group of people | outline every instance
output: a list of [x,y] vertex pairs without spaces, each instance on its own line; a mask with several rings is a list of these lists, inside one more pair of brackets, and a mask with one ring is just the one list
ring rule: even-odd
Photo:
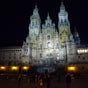
[[[32,81],[37,83],[38,83],[40,88],[44,88],[45,84],[46,86],[46,88],[50,88],[51,86],[51,75],[50,74],[46,72],[47,73],[38,75],[36,73],[36,75],[32,77]],[[71,76],[68,72],[65,76],[66,82],[66,88],[71,88]],[[20,88],[21,76],[19,76],[18,83],[18,88]],[[60,76],[62,75],[58,75],[57,74],[59,83],[61,81],[61,77]],[[33,80],[34,80],[35,81],[33,81]],[[30,82],[31,82],[31,81],[30,80]]]
[[[43,79],[42,75],[39,80],[39,82],[40,88],[43,88],[44,84],[44,80],[46,82],[46,86],[48,86],[45,88],[50,88],[51,82],[51,78],[49,74],[47,74],[45,79]],[[71,83],[72,81],[71,74],[67,73],[65,76],[66,84],[66,88],[71,88]],[[60,79],[61,79],[59,74],[59,81],[60,83]]]

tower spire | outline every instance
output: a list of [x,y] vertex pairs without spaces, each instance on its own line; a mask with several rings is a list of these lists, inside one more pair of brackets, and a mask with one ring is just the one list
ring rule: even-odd
[[59,14],[58,12],[59,24],[62,25],[60,24],[70,25],[69,22],[68,18],[68,14],[66,10],[65,11],[65,7],[63,1],[61,1],[60,10]]
[[37,35],[38,36],[40,29],[41,20],[39,14],[37,6],[37,4],[35,4],[35,8],[34,8],[32,16],[30,18],[29,30],[29,34],[31,39],[34,38],[32,39],[36,39]]
[[37,4],[36,4],[34,9],[33,13],[35,16],[38,12]]
[[39,9],[37,7],[37,2],[35,5],[35,9]]
[[65,7],[63,1],[61,1],[60,11],[61,10],[65,10]]
[[48,11],[47,18],[49,21],[50,17],[49,12]]
[[74,37],[76,44],[80,44],[80,40],[79,35],[75,26],[74,31]]
[[74,31],[74,35],[75,37],[79,37],[79,35],[75,26]]

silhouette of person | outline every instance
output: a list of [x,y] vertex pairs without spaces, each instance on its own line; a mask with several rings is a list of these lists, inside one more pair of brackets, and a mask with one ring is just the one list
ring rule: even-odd
[[50,78],[50,73],[49,75],[48,70],[45,70],[45,76],[46,76],[45,80],[47,88],[50,88],[50,81],[51,83]]
[[43,88],[43,80],[42,75],[40,75],[39,80],[39,84],[40,88]]
[[66,88],[71,88],[71,75],[68,73],[67,72],[66,79]]
[[61,80],[61,74],[59,73],[57,73],[57,79],[58,77],[57,81],[60,82]]
[[18,88],[20,88],[21,84],[21,79],[22,81],[21,73],[18,78]]
[[50,75],[48,74],[46,79],[47,87],[48,88],[50,88]]

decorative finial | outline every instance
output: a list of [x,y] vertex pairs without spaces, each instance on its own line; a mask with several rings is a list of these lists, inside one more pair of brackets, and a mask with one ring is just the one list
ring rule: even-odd
[[75,36],[78,37],[79,37],[79,35],[75,26],[74,30]]
[[35,9],[37,9],[37,2],[35,5]]
[[35,4],[35,7],[33,13],[35,16],[38,12],[37,4]]
[[62,0],[61,3],[62,7],[64,5]]
[[47,17],[47,19],[50,19],[50,16],[48,12]]
[[61,1],[61,4],[60,8],[61,10],[65,9],[65,7],[63,1]]

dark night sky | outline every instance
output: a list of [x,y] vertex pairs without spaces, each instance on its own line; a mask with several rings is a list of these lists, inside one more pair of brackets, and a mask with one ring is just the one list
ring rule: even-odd
[[[37,3],[39,11],[40,16],[43,24],[45,20],[47,15],[47,12],[49,12],[51,17],[52,21],[56,23],[56,28],[57,26],[58,20],[58,16],[59,8],[61,3],[60,1],[62,0],[2,0],[2,2],[0,2],[0,46],[9,46],[22,45],[22,41],[25,40],[26,37],[28,33],[28,27],[30,20],[30,15],[32,15],[32,13],[36,3]],[[80,38],[82,43],[88,43],[88,21],[87,23],[88,15],[88,5],[87,0],[63,0],[67,11],[68,11],[69,18],[71,25],[71,31],[73,31],[75,26],[76,26],[77,30],[79,33]]]

